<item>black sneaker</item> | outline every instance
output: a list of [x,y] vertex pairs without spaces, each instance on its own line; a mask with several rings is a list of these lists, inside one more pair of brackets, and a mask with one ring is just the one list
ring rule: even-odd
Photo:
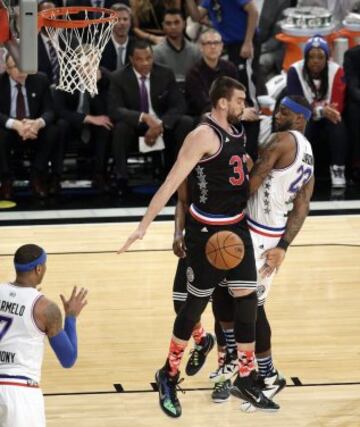
[[246,377],[237,376],[231,389],[231,394],[236,397],[250,403],[256,408],[260,410],[268,412],[272,412],[276,411],[280,408],[279,405],[274,402],[264,395],[258,383],[257,379],[257,375],[256,371],[252,371],[250,375]]
[[261,378],[261,386],[263,394],[270,399],[271,399],[283,389],[286,385],[286,380],[282,375],[282,374],[277,371],[275,371],[275,372],[272,376],[263,378],[263,377],[259,377],[259,379]]
[[214,403],[221,403],[225,402],[230,399],[231,395],[230,393],[231,385],[231,380],[227,380],[223,382],[218,382],[214,384],[214,389],[211,396]]
[[184,391],[179,388],[178,384],[184,380],[182,378],[179,382],[179,373],[174,377],[169,376],[165,369],[163,368],[156,372],[155,379],[158,387],[159,397],[159,403],[161,408],[165,414],[171,417],[176,418],[181,416],[182,411],[180,402],[177,397],[177,390]]
[[188,376],[192,376],[196,374],[200,370],[204,364],[207,356],[214,346],[215,340],[212,334],[208,333],[202,340],[202,344],[198,345],[196,344],[194,348],[191,352],[190,357],[188,361],[186,366],[185,371]]

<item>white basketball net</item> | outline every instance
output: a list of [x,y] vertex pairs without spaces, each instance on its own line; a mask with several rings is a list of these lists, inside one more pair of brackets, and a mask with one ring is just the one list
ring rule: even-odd
[[[45,27],[49,37],[57,53],[60,68],[59,73],[59,82],[56,88],[71,93],[77,90],[81,92],[88,91],[92,97],[98,93],[97,86],[97,75],[102,53],[111,35],[113,27],[116,22],[116,18],[103,23],[91,23],[91,19],[94,19],[94,12],[82,11],[82,19],[90,20],[89,25],[83,28],[59,28],[48,26]],[[96,19],[106,17],[106,12],[100,12],[96,14]],[[63,20],[72,20],[71,14],[62,15]]]

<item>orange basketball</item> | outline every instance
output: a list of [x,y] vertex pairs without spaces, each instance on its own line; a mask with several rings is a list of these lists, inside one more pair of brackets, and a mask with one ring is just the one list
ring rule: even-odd
[[207,241],[205,250],[207,258],[210,264],[216,268],[222,270],[228,270],[237,266],[242,260],[244,256],[244,245],[242,239],[235,233],[228,231],[221,231],[212,235]]

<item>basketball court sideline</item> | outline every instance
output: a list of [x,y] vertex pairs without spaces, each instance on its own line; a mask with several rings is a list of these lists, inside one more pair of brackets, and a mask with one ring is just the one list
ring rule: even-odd
[[[119,256],[115,252],[134,227],[134,223],[2,227],[0,282],[13,278],[11,253],[22,243],[33,242],[44,246],[49,253],[48,270],[42,291],[59,303],[59,292],[69,292],[74,284],[89,287],[89,303],[79,320],[79,359],[74,369],[62,370],[48,345],[46,350],[42,386],[45,397],[48,426],[121,426],[169,426],[171,421],[160,410],[153,386],[155,370],[163,364],[174,315],[172,310],[171,287],[177,260],[170,250],[173,222],[160,221],[153,224],[143,241],[137,243],[133,251]],[[184,415],[176,422],[180,425],[222,426],[244,421],[250,427],[265,424],[280,426],[358,426],[360,422],[360,365],[357,359],[360,352],[360,316],[358,312],[360,256],[359,215],[325,217],[321,216],[308,218],[302,231],[288,252],[286,261],[276,278],[268,304],[269,315],[272,320],[275,362],[287,378],[289,386],[276,398],[282,409],[276,414],[245,414],[240,411],[240,402],[234,399],[220,406],[211,402],[208,374],[216,365],[216,354],[212,352],[206,365],[197,376],[186,379],[183,385],[187,394],[181,395]],[[213,328],[211,311],[207,308],[204,320],[208,331]]]

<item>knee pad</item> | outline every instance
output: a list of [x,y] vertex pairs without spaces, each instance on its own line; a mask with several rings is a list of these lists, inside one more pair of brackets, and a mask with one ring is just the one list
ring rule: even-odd
[[250,343],[255,341],[256,326],[257,306],[257,296],[256,292],[252,292],[252,293],[244,297],[238,297],[234,298],[234,310],[235,332],[236,343]]
[[177,316],[174,325],[173,334],[178,338],[187,341],[190,339],[193,329],[197,322],[199,322],[201,318],[201,315],[205,309],[207,304],[209,300],[209,297],[203,298],[196,297],[191,294],[188,294],[188,298],[184,303]]
[[259,306],[257,311],[256,334],[256,354],[267,352],[271,347],[271,330],[270,325],[267,318],[264,306]]

